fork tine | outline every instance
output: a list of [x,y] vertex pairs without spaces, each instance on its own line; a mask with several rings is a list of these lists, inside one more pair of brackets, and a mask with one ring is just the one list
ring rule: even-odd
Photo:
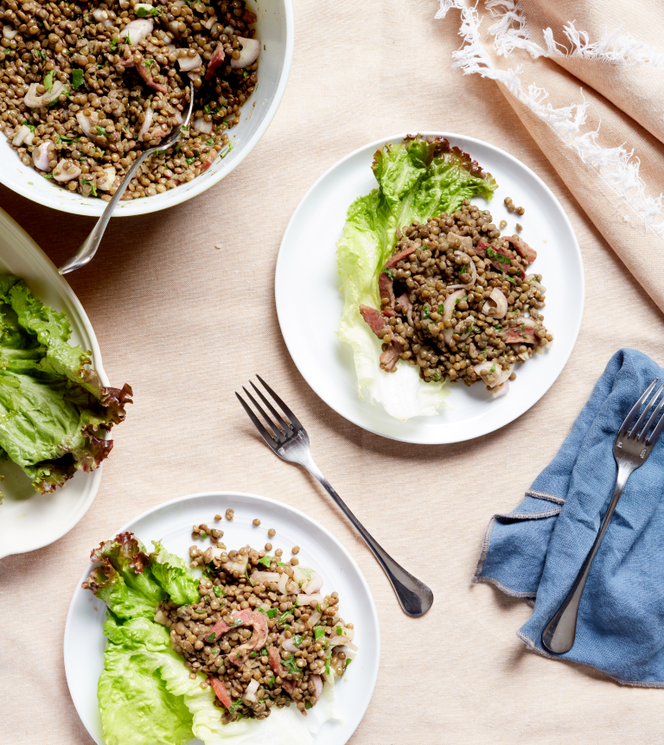
[[629,426],[652,390],[658,381],[658,378],[655,378],[646,390],[630,410],[621,425],[618,434],[619,437],[623,437],[627,432]]
[[[657,407],[649,419],[644,430],[644,436],[655,421],[655,420],[659,415],[659,420],[650,435],[646,437],[645,444],[648,446],[654,445],[659,437],[664,427],[664,413],[661,413],[664,408],[664,398],[663,396]],[[664,389],[664,384],[658,392],[657,395]]]
[[274,439],[255,415],[251,409],[237,392],[235,394],[238,399],[256,428],[267,444],[272,448],[277,444]]
[[293,429],[292,425],[285,422],[280,414],[274,407],[271,403],[257,387],[251,380],[250,382],[251,386],[269,409],[284,430]]
[[635,424],[634,432],[637,433],[637,442],[643,442],[655,421],[657,413],[661,410],[661,400],[652,413],[650,413],[655,404],[658,400],[664,388],[664,383],[654,394],[651,399],[648,406],[644,411],[639,420],[640,421],[645,419],[645,415],[649,413],[648,419],[642,429],[638,430]]
[[274,438],[281,443],[286,440],[286,434],[276,425],[272,421],[260,405],[248,390],[243,386],[244,391],[253,404],[255,408],[259,411],[269,428],[272,430]]
[[281,398],[275,393],[259,375],[257,377],[264,387],[277,403],[293,425],[301,429],[305,429],[289,408],[285,404]]
[[652,410],[658,394],[653,395],[645,406],[642,413],[641,413],[636,422],[630,430],[627,436],[636,440],[639,441],[639,434],[642,433],[642,426],[644,422],[650,414]]

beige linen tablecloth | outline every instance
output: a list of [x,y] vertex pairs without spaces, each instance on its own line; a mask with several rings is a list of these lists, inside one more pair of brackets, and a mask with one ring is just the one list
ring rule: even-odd
[[[451,53],[460,46],[456,20],[434,21],[438,2],[317,3],[299,0],[295,6],[296,48],[289,86],[275,120],[253,153],[228,178],[195,200],[162,213],[112,222],[97,260],[69,278],[93,323],[112,384],[132,383],[136,399],[117,435],[97,499],[84,519],[65,537],[45,549],[0,561],[0,742],[15,745],[91,745],[69,697],[62,661],[63,630],[70,599],[92,546],[142,511],[177,496],[204,490],[235,489],[267,495],[304,511],[334,533],[354,556],[371,587],[380,618],[382,654],[378,681],[369,709],[352,739],[353,745],[584,743],[661,743],[664,737],[663,691],[620,687],[587,669],[550,661],[526,651],[514,633],[531,612],[524,603],[503,596],[488,585],[470,586],[484,529],[491,514],[510,510],[556,451],[611,354],[621,346],[634,346],[663,363],[662,315],[587,218],[493,82],[450,70]],[[492,142],[526,163],[550,186],[571,219],[582,249],[586,275],[586,308],[581,332],[568,366],[544,398],[517,421],[476,441],[447,446],[402,445],[359,430],[326,407],[306,385],[289,357],[278,328],[272,293],[277,250],[289,217],[310,185],[338,159],[365,143],[393,134],[421,130],[458,132]],[[263,373],[306,424],[319,466],[377,539],[435,592],[435,605],[423,619],[411,620],[401,612],[381,569],[320,488],[303,472],[268,453],[232,394],[256,371]],[[39,243],[59,265],[85,237],[93,221],[49,211],[0,187],[0,203]]]

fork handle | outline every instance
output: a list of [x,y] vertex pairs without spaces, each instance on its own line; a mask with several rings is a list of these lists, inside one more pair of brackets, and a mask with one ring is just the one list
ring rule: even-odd
[[541,637],[542,645],[547,652],[556,655],[560,655],[569,651],[574,644],[578,614],[581,598],[592,563],[609,524],[628,478],[634,469],[619,466],[615,489],[595,540],[572,586],[562,604],[544,629]]
[[433,602],[433,594],[430,588],[407,571],[390,556],[378,543],[364,527],[320,471],[311,458],[307,462],[302,464],[326,490],[360,534],[384,571],[394,590],[398,600],[404,612],[410,616],[417,617],[424,615],[430,608]]

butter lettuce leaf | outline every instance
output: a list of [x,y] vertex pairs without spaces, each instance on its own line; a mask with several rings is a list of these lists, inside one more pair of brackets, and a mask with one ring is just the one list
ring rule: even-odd
[[427,138],[417,135],[397,144],[387,144],[376,152],[372,167],[378,186],[370,193],[355,200],[349,208],[342,235],[337,244],[337,262],[344,304],[338,338],[352,347],[360,397],[365,391],[373,402],[380,402],[391,416],[403,420],[414,416],[435,414],[448,393],[445,382],[424,382],[419,377],[418,370],[410,365],[398,364],[394,373],[385,373],[379,366],[381,343],[360,315],[359,306],[363,304],[381,309],[377,279],[397,242],[397,230],[415,222],[423,222],[443,212],[454,212],[467,198],[480,197],[490,200],[497,186],[492,176],[483,172],[479,165],[459,149],[451,146],[444,138],[432,137]]
[[109,454],[113,444],[105,434],[125,418],[125,405],[131,402],[132,389],[127,384],[121,389],[103,387],[96,372],[91,366],[90,354],[70,344],[71,326],[66,316],[45,305],[33,295],[23,280],[11,274],[0,274],[0,448],[13,461],[18,464],[31,480],[36,490],[43,493],[52,491],[74,475],[79,470],[89,471],[95,469]]
[[179,605],[189,605],[198,601],[200,596],[198,588],[199,582],[191,573],[182,558],[167,551],[160,542],[153,542],[155,550],[150,556],[150,568],[153,575],[162,588],[167,592],[171,599]]

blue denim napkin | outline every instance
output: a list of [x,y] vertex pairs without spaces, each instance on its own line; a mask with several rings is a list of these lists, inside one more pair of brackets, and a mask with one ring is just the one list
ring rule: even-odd
[[[656,376],[664,383],[664,370],[641,352],[623,348],[612,357],[555,458],[536,479],[517,508],[512,513],[495,515],[488,525],[474,582],[490,582],[509,595],[529,599],[534,609],[531,617],[517,634],[533,650],[550,657],[541,646],[541,631],[561,604],[590,549],[614,488],[617,470],[612,451],[616,433],[627,412]],[[561,658],[592,666],[628,685],[664,687],[664,474],[664,435],[653,449],[648,461],[630,476],[591,569],[581,601],[575,645]]]

